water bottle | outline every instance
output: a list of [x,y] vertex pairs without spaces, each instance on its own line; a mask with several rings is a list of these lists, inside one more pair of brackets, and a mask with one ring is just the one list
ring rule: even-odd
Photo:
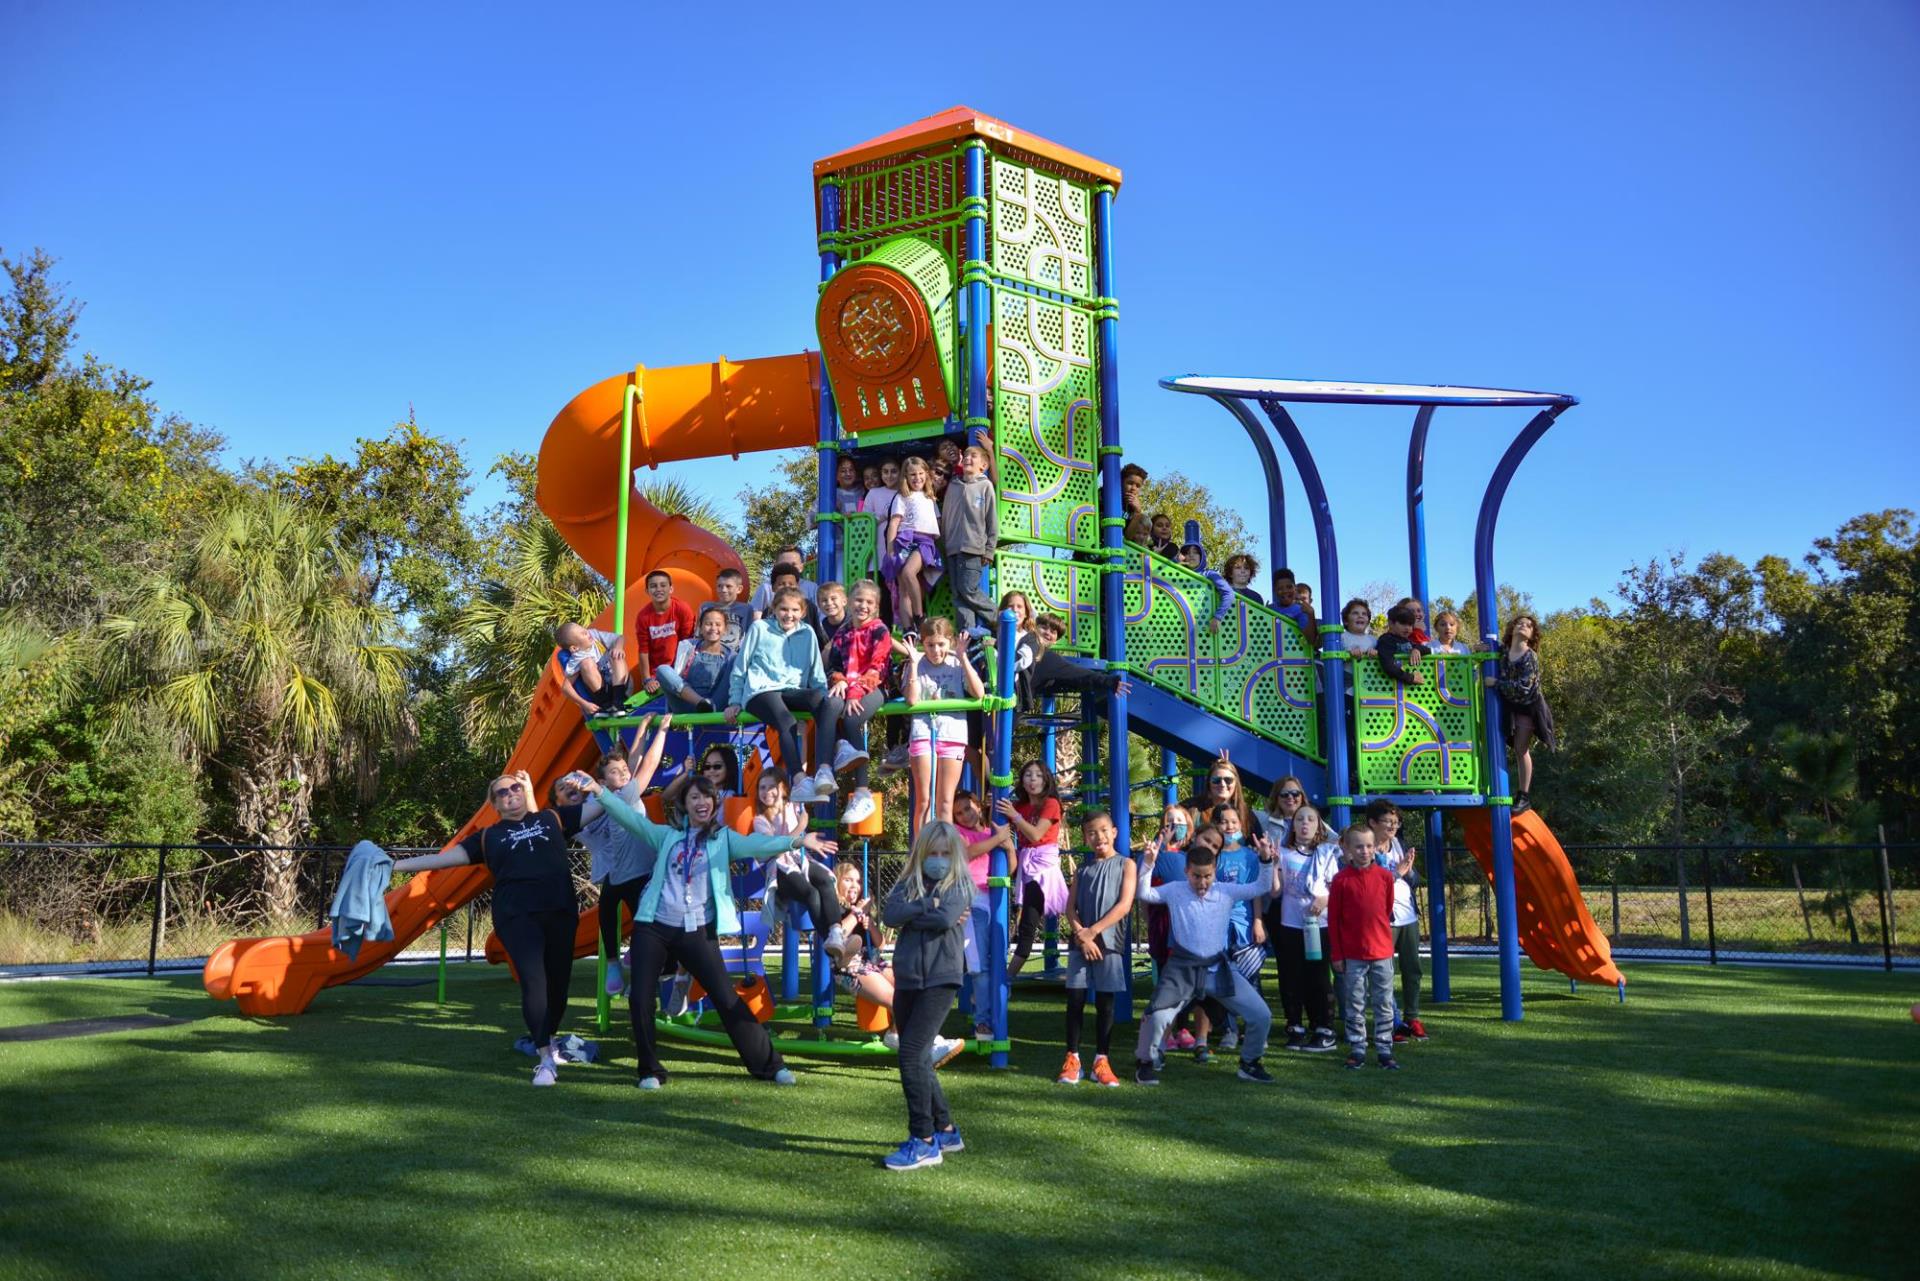
[[1322,959],[1321,927],[1317,922],[1310,919],[1304,927],[1304,949],[1306,960],[1315,961]]

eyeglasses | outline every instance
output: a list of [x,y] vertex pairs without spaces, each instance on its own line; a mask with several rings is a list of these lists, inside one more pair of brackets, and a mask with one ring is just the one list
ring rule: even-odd
[[517,786],[506,787],[495,789],[491,792],[491,798],[496,800],[517,795],[519,791]]
[[1235,781],[1233,778],[1225,776],[1217,776],[1210,779],[1209,781],[1212,786],[1231,786]]
[[1296,789],[1284,789],[1277,794],[1283,798],[1300,799],[1304,798],[1304,792]]
[[701,766],[701,772],[716,772],[725,773],[727,768],[725,762],[711,762]]

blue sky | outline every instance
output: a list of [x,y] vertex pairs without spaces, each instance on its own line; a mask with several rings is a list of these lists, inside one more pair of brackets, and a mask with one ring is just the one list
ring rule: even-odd
[[[1019,23],[986,22],[971,66],[951,7],[857,35],[799,5],[720,18],[587,4],[535,18],[522,6],[9,3],[0,246],[47,248],[81,300],[85,346],[152,379],[164,407],[225,433],[236,458],[341,452],[407,414],[468,443],[479,470],[500,450],[534,448],[552,414],[582,387],[624,369],[813,347],[812,159],[961,101],[1123,167],[1117,226],[1123,440],[1150,469],[1186,468],[1263,527],[1253,453],[1223,411],[1155,388],[1158,376],[1186,372],[1462,383],[1572,391],[1584,400],[1538,446],[1505,505],[1500,573],[1551,608],[1609,593],[1623,565],[1664,551],[1797,554],[1853,513],[1913,502],[1920,487],[1908,383],[1920,344],[1920,8],[1905,2],[1410,6],[1185,6],[1116,7],[1091,31],[1083,7],[1022,6]],[[1408,412],[1305,412],[1301,418],[1330,481],[1346,586],[1407,579],[1400,487]],[[1468,590],[1473,516],[1485,477],[1522,415],[1442,410],[1429,463],[1435,591]],[[765,459],[686,464],[687,478],[721,498],[761,476]],[[1295,560],[1310,542],[1293,485]]]

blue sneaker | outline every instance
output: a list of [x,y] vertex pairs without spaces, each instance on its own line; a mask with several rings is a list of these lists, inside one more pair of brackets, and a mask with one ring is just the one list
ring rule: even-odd
[[906,1171],[942,1163],[941,1150],[937,1143],[910,1137],[883,1161],[885,1168],[895,1171]]
[[956,1125],[945,1130],[936,1131],[932,1139],[933,1144],[943,1156],[964,1151],[966,1146]]

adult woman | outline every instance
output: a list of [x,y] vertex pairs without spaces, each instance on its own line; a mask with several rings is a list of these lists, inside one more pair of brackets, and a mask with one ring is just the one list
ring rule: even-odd
[[1237,769],[1230,761],[1228,754],[1224,749],[1210,766],[1200,791],[1183,802],[1184,807],[1197,816],[1208,815],[1218,805],[1225,804],[1233,806],[1239,813],[1242,833],[1255,831],[1254,818],[1244,792],[1241,777]]
[[1292,819],[1307,800],[1304,783],[1296,776],[1286,776],[1276,781],[1270,790],[1265,813],[1259,816],[1260,831],[1277,845],[1285,843]]
[[686,786],[677,825],[657,824],[593,782],[587,785],[614,821],[654,845],[660,856],[634,917],[631,1014],[641,1089],[661,1089],[669,1076],[657,1056],[655,1014],[660,974],[668,957],[680,963],[707,992],[750,1075],[782,1086],[796,1083],[760,1023],[736,994],[719,950],[718,935],[739,933],[741,927],[729,880],[729,865],[736,861],[762,861],[796,848],[831,856],[838,846],[816,835],[742,835],[722,825],[720,790],[702,778]]
[[1498,676],[1487,676],[1485,684],[1498,692],[1509,718],[1508,744],[1514,755],[1514,811],[1519,812],[1530,807],[1529,791],[1533,770],[1531,747],[1536,738],[1550,751],[1555,750],[1553,718],[1540,684],[1540,625],[1531,614],[1521,613],[1510,620],[1502,637]]
[[531,1084],[552,1087],[557,1080],[556,1034],[564,1016],[573,960],[578,914],[569,858],[570,842],[581,826],[580,805],[560,805],[544,811],[538,808],[531,779],[524,770],[494,778],[487,794],[501,821],[476,830],[455,847],[439,853],[395,860],[394,871],[409,872],[474,864],[485,865],[494,877],[492,908],[494,931],[506,948],[520,986],[523,1018],[539,1058]]

